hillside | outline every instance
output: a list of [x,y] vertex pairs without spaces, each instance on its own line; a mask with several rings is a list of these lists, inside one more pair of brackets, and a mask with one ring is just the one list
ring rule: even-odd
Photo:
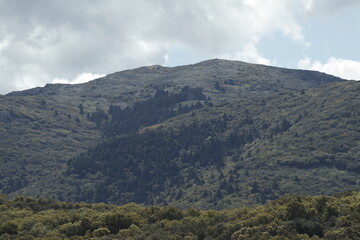
[[236,101],[219,106],[205,106],[190,113],[177,116],[158,124],[146,128],[137,133],[127,134],[110,138],[103,143],[68,162],[67,177],[73,177],[77,183],[75,201],[102,201],[123,204],[129,202],[135,202],[149,204],[169,204],[181,207],[194,206],[201,208],[228,208],[244,204],[263,203],[287,193],[296,194],[332,194],[345,190],[360,189],[358,177],[360,166],[358,160],[359,137],[358,130],[360,126],[359,118],[360,100],[358,95],[360,85],[352,82],[334,84],[305,92],[274,94],[250,100]]
[[23,188],[27,188],[29,192],[39,190],[39,186],[33,184],[41,182],[43,187],[51,188],[51,184],[47,185],[50,179],[57,179],[60,172],[57,170],[64,168],[68,157],[78,154],[97,142],[101,135],[99,130],[97,130],[93,123],[89,122],[84,115],[79,114],[79,109],[57,101],[50,97],[40,96],[30,96],[16,97],[0,96],[0,112],[4,117],[0,122],[0,160],[1,164],[0,171],[0,188],[3,193],[11,193]]
[[19,194],[38,197],[51,197],[68,201],[105,202],[121,204],[132,202],[161,205],[169,204],[180,207],[194,206],[204,209],[215,208],[220,209],[265,202],[288,193],[305,194],[331,194],[346,190],[359,190],[358,174],[360,167],[358,162],[359,122],[359,84],[317,72],[287,69],[215,59],[192,65],[170,68],[158,66],[143,67],[111,74],[88,83],[76,85],[50,84],[42,87],[0,96],[0,163],[0,190],[13,197]]
[[60,202],[49,199],[37,199],[20,196],[11,201],[6,199],[6,196],[0,196],[0,239],[89,239],[136,239],[134,240],[149,239],[220,240],[226,239],[237,240],[271,240],[282,239],[287,240],[328,239],[359,239],[360,199],[360,193],[350,192],[333,197],[321,196],[312,197],[286,196],[262,206],[250,207],[243,207],[235,209],[218,211],[212,210],[203,211],[193,208],[182,210],[170,206],[160,207],[145,207],[134,204],[119,206],[100,204],[93,204]]

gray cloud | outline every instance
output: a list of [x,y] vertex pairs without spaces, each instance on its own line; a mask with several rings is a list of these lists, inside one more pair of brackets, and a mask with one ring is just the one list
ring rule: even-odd
[[337,12],[349,7],[358,6],[360,6],[360,0],[303,0],[304,4],[309,12],[312,14],[317,15],[319,14],[324,15],[329,15]]
[[229,58],[265,63],[271,62],[257,51],[256,45],[263,37],[276,31],[298,42],[305,42],[298,16],[306,12],[305,4],[314,9],[318,7],[309,1],[276,0],[272,1],[252,0],[187,0],[179,1],[157,0],[134,0],[130,1],[120,0],[79,0],[75,1],[39,0],[26,1],[18,0],[0,0],[0,93],[37,86],[60,79],[64,82],[78,81],[79,76],[96,76],[138,66],[152,64],[165,64],[170,50],[176,48],[199,52],[208,58],[225,56]]

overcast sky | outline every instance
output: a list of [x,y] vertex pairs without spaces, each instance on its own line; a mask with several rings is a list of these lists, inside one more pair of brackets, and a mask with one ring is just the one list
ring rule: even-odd
[[283,67],[317,70],[345,78],[360,80],[360,0],[100,0],[0,0],[0,94],[58,82],[65,83],[79,83],[117,71],[147,65],[158,64],[168,66],[175,66],[194,63],[211,58],[222,58]]

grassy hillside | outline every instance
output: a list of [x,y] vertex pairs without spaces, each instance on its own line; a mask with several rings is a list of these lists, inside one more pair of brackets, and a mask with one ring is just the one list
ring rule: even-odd
[[40,239],[100,239],[104,240],[117,239],[132,239],[136,240],[155,239],[171,239],[202,240],[218,239],[247,240],[290,239],[294,240],[319,239],[360,239],[360,194],[355,191],[333,197],[324,196],[308,197],[292,196],[288,195],[265,205],[250,207],[242,207],[234,209],[217,211],[213,210],[203,211],[193,208],[183,210],[173,207],[145,207],[134,204],[119,206],[100,204],[93,204],[60,202],[48,199],[37,199],[19,196],[10,202],[3,194],[0,198],[0,239]]
[[99,130],[97,130],[95,124],[87,120],[85,115],[80,114],[78,107],[73,107],[55,100],[51,97],[37,96],[11,97],[7,96],[0,96],[0,109],[4,117],[0,123],[0,177],[0,188],[2,192],[8,194],[26,188],[23,194],[43,196],[43,188],[47,188],[46,196],[56,195],[52,190],[52,180],[58,179],[62,169],[66,166],[67,159],[80,153],[99,141],[101,135]]

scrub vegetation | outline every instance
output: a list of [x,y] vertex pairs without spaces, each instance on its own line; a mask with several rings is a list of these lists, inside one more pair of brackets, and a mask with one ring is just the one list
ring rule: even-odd
[[36,199],[28,197],[19,196],[12,200],[8,200],[4,194],[0,198],[0,239],[35,239],[100,239],[104,240],[117,239],[132,239],[137,240],[144,239],[218,239],[245,240],[249,239],[264,240],[272,239],[277,240],[296,239],[300,240],[313,239],[360,239],[360,194],[355,192],[348,192],[332,197],[327,196],[305,197],[290,195],[285,196],[264,205],[249,207],[243,207],[227,210],[202,210],[191,208],[183,210],[169,206],[157,207],[159,206],[145,207],[134,204],[129,204],[120,206],[110,205],[61,202],[49,199]]

